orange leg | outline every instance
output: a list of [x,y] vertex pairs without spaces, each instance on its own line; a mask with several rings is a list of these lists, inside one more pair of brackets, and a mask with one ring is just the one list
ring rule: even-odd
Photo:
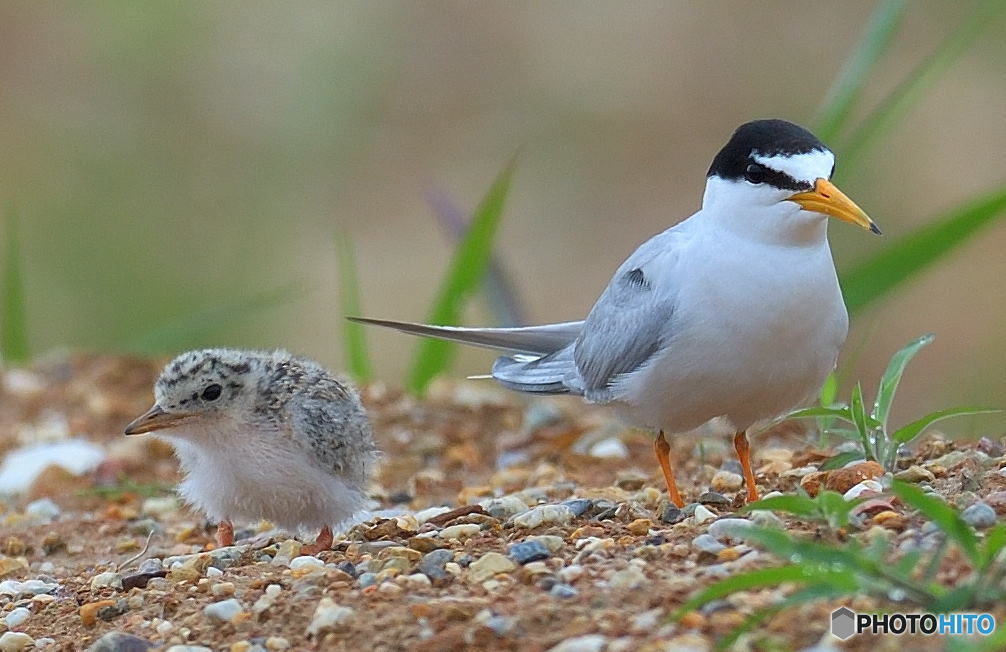
[[324,526],[321,530],[314,543],[303,547],[302,554],[307,555],[314,555],[325,550],[330,549],[333,543],[333,534],[330,526]]
[[233,545],[234,541],[234,534],[233,525],[230,520],[223,520],[218,525],[216,533],[216,542],[218,547],[225,547]]
[[655,441],[654,446],[656,456],[664,476],[669,498],[677,507],[681,508],[685,504],[677,488],[674,475],[669,458],[670,447],[664,435],[663,431],[659,431],[658,436]]
[[742,468],[744,479],[747,489],[747,503],[758,501],[759,497],[751,464],[749,443],[745,431],[740,431],[735,434],[734,439],[734,445]]

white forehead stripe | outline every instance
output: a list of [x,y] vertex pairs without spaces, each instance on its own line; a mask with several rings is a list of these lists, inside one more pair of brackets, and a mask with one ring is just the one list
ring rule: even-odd
[[755,151],[751,157],[757,162],[771,169],[783,172],[798,181],[813,183],[819,178],[829,178],[835,161],[834,154],[826,150],[816,150],[806,153],[791,155],[784,155],[764,156]]

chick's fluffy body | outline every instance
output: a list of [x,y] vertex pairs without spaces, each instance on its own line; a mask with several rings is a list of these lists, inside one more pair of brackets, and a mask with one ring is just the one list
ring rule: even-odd
[[[167,412],[194,413],[196,417],[183,419],[175,427],[154,433],[173,445],[185,477],[178,490],[184,499],[214,520],[254,521],[265,518],[288,530],[339,525],[366,505],[364,489],[378,456],[367,415],[354,389],[311,360],[291,356],[286,351],[262,352],[210,349],[182,354],[166,366],[154,389],[157,403]],[[205,388],[216,384],[223,388],[219,398],[209,401],[202,397]]]

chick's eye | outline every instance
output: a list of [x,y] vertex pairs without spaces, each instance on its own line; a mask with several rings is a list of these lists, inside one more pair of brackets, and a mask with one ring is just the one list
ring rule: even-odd
[[201,394],[202,399],[209,401],[213,401],[219,398],[222,392],[222,386],[214,383],[206,387]]
[[765,179],[767,172],[765,167],[756,163],[751,163],[746,167],[744,176],[747,181],[756,184],[762,183]]

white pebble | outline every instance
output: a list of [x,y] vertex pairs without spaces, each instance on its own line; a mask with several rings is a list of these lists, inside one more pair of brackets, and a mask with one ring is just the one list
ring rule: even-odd
[[843,498],[848,501],[859,497],[865,492],[882,493],[884,490],[882,485],[876,480],[869,479],[861,482],[851,488],[843,494]]
[[438,537],[444,539],[448,540],[466,538],[475,535],[481,530],[481,526],[477,524],[460,524],[445,528],[439,532]]
[[550,525],[552,524],[563,525],[570,523],[574,518],[574,513],[568,505],[539,505],[526,512],[519,515],[513,518],[512,523],[514,527],[530,529],[536,528],[542,525]]
[[324,568],[324,562],[316,557],[307,555],[294,558],[289,564],[290,570],[305,569],[317,569]]
[[222,570],[215,567],[210,566],[205,570],[206,577],[210,578],[214,578],[222,576],[224,574]]
[[703,505],[700,504],[696,506],[692,519],[694,524],[702,524],[717,518],[717,515]]
[[155,628],[155,630],[159,635],[164,636],[171,632],[174,628],[174,624],[170,621],[166,620],[158,624]]
[[0,636],[0,652],[19,652],[29,646],[34,644],[34,639],[29,635],[19,632],[13,632],[9,631]]
[[709,526],[708,533],[717,540],[724,541],[731,539],[743,540],[745,531],[751,527],[753,523],[747,519],[735,518],[724,518],[716,521]]
[[90,585],[92,589],[103,587],[110,587],[118,589],[122,589],[122,577],[120,574],[112,572],[105,572],[97,575],[92,578]]
[[625,459],[629,457],[629,452],[622,440],[616,437],[612,437],[600,441],[594,444],[589,450],[589,454],[593,457],[604,459]]
[[7,614],[4,620],[8,628],[13,629],[27,622],[30,617],[32,612],[28,609],[23,607],[17,607]]
[[205,606],[202,613],[212,620],[223,623],[230,622],[239,614],[243,611],[243,607],[238,600],[232,598]]
[[550,648],[547,652],[602,652],[606,647],[609,641],[608,637],[596,633],[569,638]]
[[306,631],[309,636],[314,636],[345,627],[354,618],[354,609],[339,605],[327,596],[319,601],[311,622]]
[[57,519],[61,512],[59,507],[50,498],[41,498],[28,504],[25,509],[25,514],[35,520],[48,522]]

